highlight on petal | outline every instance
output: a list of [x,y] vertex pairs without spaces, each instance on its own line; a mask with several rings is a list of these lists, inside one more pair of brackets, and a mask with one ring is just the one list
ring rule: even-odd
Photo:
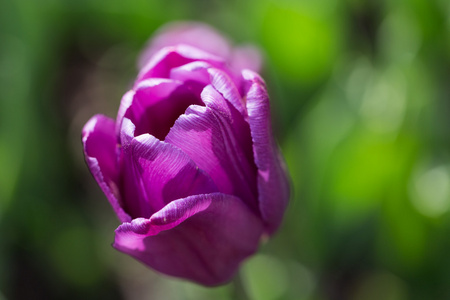
[[208,73],[208,69],[213,67],[212,65],[206,62],[202,61],[196,61],[172,69],[170,73],[170,78],[176,80],[182,81],[193,94],[200,99],[201,93],[204,87],[210,83],[210,76]]
[[160,29],[152,39],[141,55],[138,62],[139,68],[142,68],[151,58],[156,52],[165,47],[170,46],[174,46],[182,44],[189,45],[203,50],[219,57],[228,57],[230,52],[230,45],[227,39],[222,36],[221,34],[211,27],[199,22],[173,22]]
[[201,61],[195,61],[171,70],[170,77],[172,79],[181,81],[191,89],[195,89],[199,98],[204,87],[210,84],[227,100],[234,105],[237,110],[244,116],[246,116],[246,109],[245,104],[233,80],[236,76],[229,71],[217,68],[209,63]]
[[228,100],[241,114],[245,118],[247,117],[247,113],[245,104],[236,86],[232,80],[227,73],[221,70],[214,68],[209,68],[208,71],[211,77],[211,85],[222,95],[224,99]]
[[242,75],[246,83],[248,119],[250,126],[253,143],[253,149],[256,165],[258,169],[258,182],[259,204],[260,210],[263,218],[266,223],[266,229],[267,233],[271,234],[278,228],[280,224],[289,200],[289,183],[284,163],[281,158],[278,148],[272,134],[269,99],[264,82],[256,73],[248,70],[243,70]]
[[220,68],[224,66],[225,62],[224,58],[212,54],[191,46],[181,44],[179,45],[166,47],[158,51],[147,63],[140,71],[135,84],[136,85],[141,81],[150,78],[168,78],[170,74],[171,69],[196,61],[203,61]]
[[116,135],[120,137],[120,132],[122,125],[122,121],[129,107],[131,106],[135,92],[131,90],[124,94],[124,95],[121,100],[116,119],[116,125],[115,129]]
[[117,159],[117,144],[115,132],[115,121],[103,115],[95,115],[87,122],[82,131],[82,140],[86,162],[92,174],[107,197],[117,215],[122,222],[129,222],[132,218],[121,208],[120,197],[118,187],[119,169]]
[[212,65],[206,62],[202,61],[195,61],[172,69],[170,73],[170,78],[172,79],[181,81],[185,83],[188,83],[192,81],[196,81],[203,84],[205,87],[209,82],[209,75],[206,70],[212,67]]
[[249,125],[238,111],[229,102],[225,100],[219,92],[210,85],[203,90],[202,97],[206,107],[192,105],[187,109],[185,114],[180,116],[166,137],[165,141],[179,148],[185,153],[203,170],[211,177],[221,192],[238,196],[255,212],[259,213],[257,198],[256,168],[253,157]]
[[254,253],[257,249],[263,226],[260,219],[237,197],[220,193],[197,195],[173,201],[149,219],[140,218],[123,224],[116,229],[115,241],[113,245],[116,249],[130,255],[162,273],[191,280],[205,285],[212,286],[225,283],[231,279],[242,260]]
[[[128,201],[123,205],[127,211],[133,218],[142,217],[148,218],[154,213],[174,200],[192,195],[216,192],[217,188],[210,177],[193,162],[185,153],[169,144],[161,141],[147,133],[133,138],[129,144],[123,147],[121,187],[123,197]],[[131,121],[125,118],[122,125],[129,127]]]

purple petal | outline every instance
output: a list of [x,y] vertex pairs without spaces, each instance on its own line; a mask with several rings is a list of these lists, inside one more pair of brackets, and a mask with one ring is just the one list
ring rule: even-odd
[[249,46],[243,46],[234,48],[231,56],[231,61],[230,63],[231,69],[239,71],[247,69],[257,72],[261,71],[262,65],[262,59],[261,54],[257,48],[253,46],[247,45]]
[[122,125],[122,121],[129,107],[131,106],[135,92],[136,91],[131,90],[124,94],[124,95],[121,100],[116,119],[116,126],[115,128],[117,137],[118,136],[120,136],[120,132]]
[[206,62],[202,61],[195,61],[172,69],[170,73],[170,78],[181,81],[186,82],[193,81],[197,81],[203,83],[205,87],[209,82],[210,77],[208,73],[207,74],[207,69],[212,67],[212,65]]
[[236,86],[230,77],[224,71],[217,69],[213,68],[209,68],[208,71],[211,77],[211,85],[222,95],[224,99],[228,100],[241,114],[245,118],[247,117],[247,113],[245,104]]
[[210,64],[202,61],[197,61],[172,69],[170,75],[171,79],[182,81],[185,85],[189,85],[191,90],[195,89],[196,92],[199,96],[205,86],[210,84],[227,100],[232,103],[239,112],[246,118],[246,106],[233,80],[235,76],[228,71],[216,68]]
[[193,47],[185,45],[177,45],[179,46],[167,47],[162,49],[155,54],[141,70],[135,84],[136,85],[141,81],[150,78],[168,78],[170,74],[171,69],[196,61],[203,61],[220,68],[224,66],[224,59],[222,58]]
[[165,47],[170,46],[174,46],[182,44],[189,45],[203,50],[219,57],[228,57],[230,52],[229,42],[222,35],[212,28],[202,23],[190,22],[174,22],[162,28],[151,40],[151,43],[146,48],[139,59],[139,68],[142,68],[151,58],[156,52]]
[[178,277],[186,278],[205,285],[213,286],[229,281],[236,271],[241,261],[256,251],[262,231],[262,225],[260,219],[250,211],[238,197],[217,193],[204,195],[197,195],[174,201],[148,219],[139,218],[129,223],[125,223],[118,227],[113,246],[117,249],[130,255],[162,273]]
[[208,73],[208,69],[212,67],[212,65],[206,62],[202,61],[196,61],[172,69],[170,73],[170,79],[177,80],[181,81],[199,98],[204,87],[210,83],[210,76]]
[[206,86],[202,94],[202,98],[207,107],[192,105],[187,109],[185,114],[180,116],[166,137],[165,141],[179,148],[185,153],[203,170],[209,174],[221,192],[238,196],[250,206],[255,212],[259,211],[257,202],[256,167],[253,161],[253,157],[250,132],[249,126],[240,113],[211,86]]
[[256,73],[248,70],[243,70],[242,75],[246,82],[247,92],[247,106],[255,159],[256,166],[258,167],[258,181],[259,205],[262,216],[266,223],[266,231],[270,234],[274,232],[279,226],[288,203],[289,199],[289,184],[284,163],[281,158],[277,145],[273,137],[270,118],[270,108],[269,99],[264,82]]
[[120,204],[120,197],[118,189],[118,181],[119,173],[117,161],[117,145],[115,131],[115,121],[103,115],[95,115],[87,122],[82,131],[82,140],[84,148],[85,158],[88,166],[91,172],[108,199],[117,215],[122,222],[129,222],[131,218],[122,208]]
[[183,114],[188,106],[192,104],[203,104],[198,94],[191,90],[189,85],[184,84],[180,81],[170,79],[152,78],[140,82],[135,89],[135,92],[131,91],[126,94],[123,99],[119,110],[118,123],[122,122],[121,118],[125,117],[130,119],[136,127],[136,135],[148,133],[162,140],[167,134],[179,115]]
[[[154,137],[148,134],[144,134],[131,139],[130,143],[123,147],[122,172],[122,190],[124,201],[124,207],[133,218],[140,217],[149,217],[155,212],[159,210],[172,201],[181,198],[197,194],[216,192],[217,189],[210,177],[195,165],[195,164],[185,153],[169,144],[160,141]],[[125,118],[123,121],[123,127],[132,128],[131,121]],[[127,141],[134,134],[129,131]]]

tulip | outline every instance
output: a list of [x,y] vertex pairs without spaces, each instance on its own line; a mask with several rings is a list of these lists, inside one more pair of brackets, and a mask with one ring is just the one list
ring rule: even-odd
[[116,229],[113,247],[129,255],[160,272],[210,286],[227,283],[233,276],[243,260],[256,252],[262,237],[272,235],[279,227],[289,199],[289,186],[284,164],[272,133],[269,99],[264,81],[255,71],[260,67],[254,56],[255,50],[250,48],[232,48],[227,40],[205,25],[194,23],[178,23],[163,30],[144,51],[140,61],[142,66],[132,89],[123,96],[116,120],[102,115],[94,115],[83,128],[82,139],[86,161],[91,172],[108,199],[122,224]]

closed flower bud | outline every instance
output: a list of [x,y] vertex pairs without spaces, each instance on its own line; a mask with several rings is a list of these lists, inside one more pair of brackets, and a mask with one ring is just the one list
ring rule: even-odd
[[160,272],[211,286],[225,283],[231,279],[244,259],[256,252],[261,238],[274,233],[280,224],[289,199],[289,186],[285,169],[271,129],[269,99],[264,82],[258,74],[260,59],[254,48],[232,48],[227,40],[205,25],[194,23],[177,23],[168,27],[154,38],[140,59],[141,69],[132,89],[123,96],[116,120],[100,115],[93,116],[83,128],[82,139],[87,165],[111,204],[122,224],[115,231],[114,247]]

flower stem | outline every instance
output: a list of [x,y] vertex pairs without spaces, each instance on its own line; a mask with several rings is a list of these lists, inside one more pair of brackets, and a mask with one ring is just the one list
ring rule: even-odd
[[232,299],[239,300],[249,300],[249,298],[243,282],[242,279],[240,272],[238,272],[234,278],[232,282]]

